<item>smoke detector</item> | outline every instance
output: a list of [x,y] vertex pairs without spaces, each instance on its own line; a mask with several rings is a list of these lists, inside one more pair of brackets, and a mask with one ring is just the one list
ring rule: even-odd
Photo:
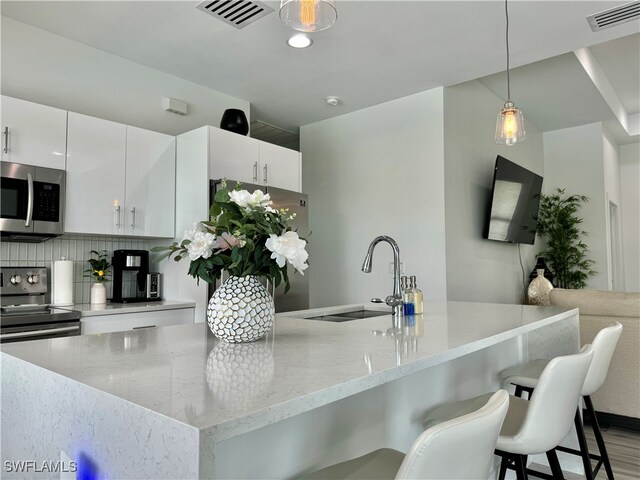
[[337,106],[340,102],[340,98],[336,96],[330,96],[326,97],[326,103],[331,106]]

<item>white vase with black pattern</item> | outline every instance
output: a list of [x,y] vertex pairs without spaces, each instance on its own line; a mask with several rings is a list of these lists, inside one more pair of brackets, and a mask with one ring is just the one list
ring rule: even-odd
[[231,276],[215,291],[209,302],[207,310],[207,319],[209,327],[215,336],[224,342],[237,343],[251,342],[262,338],[272,327],[275,315],[275,308],[273,299],[267,290],[260,282],[256,276],[251,275],[242,277]]

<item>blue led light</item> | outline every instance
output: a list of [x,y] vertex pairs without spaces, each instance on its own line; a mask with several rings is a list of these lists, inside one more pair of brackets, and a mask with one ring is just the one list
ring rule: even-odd
[[99,480],[99,470],[97,465],[94,460],[89,457],[85,452],[80,452],[78,460],[78,468],[76,474],[77,480]]

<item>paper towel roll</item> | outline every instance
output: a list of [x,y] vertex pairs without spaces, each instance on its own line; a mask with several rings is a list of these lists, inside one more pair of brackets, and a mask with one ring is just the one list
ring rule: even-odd
[[73,305],[73,272],[74,268],[73,261],[64,259],[52,262],[52,305],[61,306]]

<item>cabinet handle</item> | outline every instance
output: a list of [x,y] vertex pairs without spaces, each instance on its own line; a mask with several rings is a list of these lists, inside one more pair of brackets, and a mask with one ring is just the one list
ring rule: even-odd
[[9,130],[6,126],[3,132],[4,138],[4,143],[3,150],[5,154],[8,153],[8,142]]
[[135,229],[136,219],[136,208],[134,207],[132,207],[131,214],[131,218],[132,218],[130,226]]
[[157,326],[155,325],[146,325],[148,326],[144,326],[134,327],[132,328],[133,330],[140,329],[154,328]]
[[268,179],[268,166],[266,163],[263,168],[263,181],[264,185],[267,185]]
[[256,182],[257,182],[258,170],[258,162],[254,162],[253,169],[253,181]]
[[27,174],[28,191],[27,210],[26,214],[25,227],[29,227],[32,219],[33,214],[34,202],[34,192],[33,177],[31,173]]
[[118,205],[116,206],[115,207],[116,224],[116,228],[120,229],[120,206]]

